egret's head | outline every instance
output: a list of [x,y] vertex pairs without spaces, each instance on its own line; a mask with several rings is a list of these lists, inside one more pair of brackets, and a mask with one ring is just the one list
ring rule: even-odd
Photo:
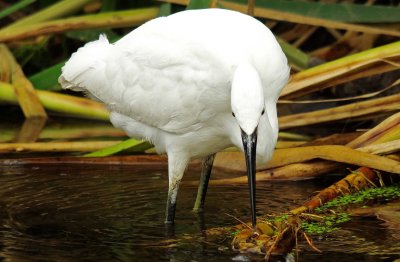
[[254,67],[248,64],[241,64],[236,70],[232,81],[231,96],[231,107],[233,116],[235,117],[241,129],[245,134],[250,135],[257,129],[260,118],[264,113],[265,107],[265,100],[261,80],[258,73]]

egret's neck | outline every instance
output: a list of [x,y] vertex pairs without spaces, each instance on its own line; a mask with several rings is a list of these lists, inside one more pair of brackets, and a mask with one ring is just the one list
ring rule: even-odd
[[261,117],[260,122],[258,128],[258,132],[257,155],[257,164],[264,164],[270,160],[276,144],[278,136],[278,128],[277,111],[275,105],[269,105],[267,102],[266,107],[266,113]]
[[265,108],[264,93],[260,77],[256,69],[251,64],[246,63],[238,66],[233,75],[231,93],[231,107],[233,112],[240,127],[245,133],[250,134],[257,128],[260,118]]

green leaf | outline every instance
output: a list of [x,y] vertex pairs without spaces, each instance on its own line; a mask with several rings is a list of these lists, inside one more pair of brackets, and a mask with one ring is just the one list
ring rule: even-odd
[[117,153],[128,149],[138,151],[143,151],[147,149],[152,147],[153,146],[146,141],[142,141],[131,138],[110,147],[106,148],[86,154],[85,153],[84,157],[102,157],[112,155]]
[[[89,29],[87,30],[83,30],[66,32],[65,35],[70,38],[79,40],[83,42],[88,42],[96,40],[99,38],[99,35],[104,34],[106,35],[110,42],[113,42],[121,38],[120,37],[120,36],[110,29]],[[100,12],[101,13],[105,13],[113,11],[116,9],[117,0],[108,0],[102,2],[102,6]]]
[[310,56],[303,52],[301,50],[286,42],[282,39],[281,38],[277,38],[278,41],[282,49],[286,55],[290,63],[294,64],[297,68],[302,69],[306,69],[310,67]]
[[106,1],[102,1],[102,5],[100,13],[101,12],[107,12],[116,10],[116,8],[117,0],[108,0]]
[[61,62],[46,69],[29,77],[29,79],[32,83],[35,88],[35,89],[46,90],[61,90],[61,88],[58,84],[58,77],[59,77],[61,73],[61,69],[65,63],[66,62]]
[[42,22],[47,21],[65,16],[73,13],[79,10],[86,4],[92,0],[63,0],[65,1],[60,1],[55,4],[24,18],[19,20],[12,24],[2,29],[2,30],[22,26],[30,25],[34,23]]
[[110,42],[113,42],[121,38],[118,34],[109,29],[86,29],[88,30],[70,31],[65,33],[66,36],[70,38],[78,40],[84,42],[88,42],[93,41],[99,39],[99,35],[104,34],[106,35]]
[[[47,110],[52,111],[56,113],[82,118],[89,119],[95,119],[100,120],[109,121],[109,113],[103,105],[97,102],[88,99],[72,96],[41,90],[37,90],[36,92],[42,104]],[[14,88],[11,84],[0,81],[0,100],[13,104],[17,104],[18,102],[14,89]]]
[[160,6],[159,18],[160,17],[167,16],[171,14],[172,13],[171,4],[169,3],[162,3]]
[[[400,22],[400,8],[393,6],[369,5],[346,3],[330,3],[307,1],[281,0],[256,0],[256,6],[265,8],[298,14],[306,16],[350,23],[393,23]],[[241,3],[247,5],[247,0],[226,0],[229,2]]]
[[5,17],[27,6],[36,1],[37,0],[22,0],[17,3],[10,6],[0,11],[0,19]]
[[47,22],[35,23],[27,25],[0,30],[0,41],[11,41],[29,38],[41,35],[70,31],[90,29],[95,28],[106,28],[138,26],[158,16],[159,11],[159,7],[149,7],[151,8],[146,8],[118,11],[86,15],[75,17],[71,17],[63,19],[52,20]]
[[209,8],[211,4],[212,0],[190,0],[189,4],[188,4],[186,9],[198,9]]

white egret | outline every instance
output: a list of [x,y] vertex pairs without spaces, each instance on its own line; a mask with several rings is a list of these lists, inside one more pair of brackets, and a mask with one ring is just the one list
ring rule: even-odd
[[151,20],[112,44],[103,36],[79,49],[64,66],[59,81],[63,88],[86,92],[91,97],[104,103],[111,113],[110,118],[113,125],[124,130],[132,137],[148,140],[153,143],[158,153],[166,153],[168,157],[168,167],[169,185],[165,223],[173,223],[179,184],[189,161],[195,158],[202,158],[204,163],[194,210],[202,209],[215,153],[233,145],[237,147],[245,153],[249,185],[253,228],[256,224],[255,201],[255,162],[267,162],[271,157],[277,140],[278,126],[276,103],[281,90],[288,80],[289,70],[286,58],[275,38],[267,27],[252,17],[233,11],[218,9],[206,9],[180,12],[169,16]]

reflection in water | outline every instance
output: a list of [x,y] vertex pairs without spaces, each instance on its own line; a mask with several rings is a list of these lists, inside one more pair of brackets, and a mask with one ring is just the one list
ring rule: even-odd
[[[153,245],[169,239],[172,234],[179,238],[187,234],[199,233],[203,229],[217,226],[237,224],[227,213],[248,222],[250,213],[247,186],[213,186],[209,188],[204,213],[197,215],[191,212],[197,190],[193,187],[183,184],[179,193],[175,227],[167,228],[163,224],[167,189],[166,167],[137,167],[93,166],[42,166],[35,167],[0,167],[0,258],[12,260],[38,260],[71,261],[83,260],[114,261],[230,261],[238,256],[228,248],[230,239],[212,243],[207,241],[191,242],[184,246],[161,248]],[[360,258],[371,261],[399,258],[400,245],[393,242],[389,235],[384,235],[384,230],[376,220],[372,220],[365,224],[369,227],[354,231],[358,224],[341,231],[334,238],[314,243],[321,249],[326,251],[321,255],[306,250],[300,256],[300,261],[356,261]],[[319,188],[313,182],[279,183],[264,182],[257,185],[258,207],[259,213],[281,212],[297,205]],[[189,170],[184,180],[197,180],[198,170]],[[374,235],[380,235],[379,239],[369,236],[364,240],[365,230]],[[216,171],[212,177],[227,176]],[[301,249],[310,250],[305,245]]]

